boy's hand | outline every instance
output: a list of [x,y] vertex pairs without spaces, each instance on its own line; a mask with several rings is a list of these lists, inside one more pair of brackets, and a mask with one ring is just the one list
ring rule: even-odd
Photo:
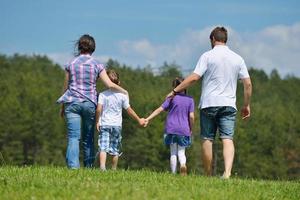
[[100,123],[98,121],[96,124],[96,128],[99,133],[100,131]]
[[149,121],[149,119],[147,119],[141,118],[145,120],[143,125],[142,125],[145,129],[148,125]]
[[143,126],[144,128],[147,127],[147,126],[149,122],[149,120],[147,119],[145,119],[145,122]]
[[148,123],[149,122],[145,120],[147,119],[141,118],[139,121],[139,125],[145,127],[146,127]]
[[63,118],[64,118],[64,105],[62,105],[60,109],[60,117]]

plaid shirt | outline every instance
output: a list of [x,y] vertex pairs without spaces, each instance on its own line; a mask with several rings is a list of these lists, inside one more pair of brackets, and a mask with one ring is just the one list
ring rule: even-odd
[[69,74],[69,81],[68,88],[64,94],[57,100],[57,103],[62,103],[81,102],[86,100],[90,100],[92,102],[97,106],[97,99],[96,82],[101,72],[104,68],[104,65],[99,62],[89,55],[80,55],[72,60],[71,62],[66,65],[65,69]]

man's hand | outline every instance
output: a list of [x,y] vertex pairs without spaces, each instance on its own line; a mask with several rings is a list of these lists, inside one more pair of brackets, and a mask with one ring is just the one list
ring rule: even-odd
[[173,91],[172,91],[166,96],[166,100],[168,98],[174,98],[175,95]]
[[246,106],[242,106],[244,107],[241,109],[241,115],[243,120],[245,120],[249,118],[250,116],[250,105]]

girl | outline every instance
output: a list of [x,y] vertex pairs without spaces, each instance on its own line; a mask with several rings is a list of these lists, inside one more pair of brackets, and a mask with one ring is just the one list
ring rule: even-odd
[[82,35],[76,44],[78,52],[77,56],[69,63],[65,66],[65,77],[63,95],[56,101],[62,104],[61,117],[65,116],[67,125],[68,139],[66,158],[67,166],[72,169],[76,169],[80,167],[79,160],[79,143],[81,139],[81,130],[82,132],[82,138],[84,165],[86,167],[91,167],[94,161],[94,136],[95,114],[97,102],[96,82],[99,78],[103,82],[106,87],[123,93],[128,95],[127,91],[111,81],[107,75],[104,65],[93,58],[92,55],[95,50],[96,46],[94,38],[89,35]]
[[[192,97],[186,95],[186,90],[182,91],[184,92],[176,93],[174,97],[166,99],[161,106],[154,111],[146,120],[149,121],[163,111],[168,111],[165,127],[164,141],[166,145],[170,146],[170,165],[172,173],[176,173],[177,165],[177,156],[180,164],[180,175],[187,175],[186,159],[185,152],[185,148],[191,145],[191,139],[192,129],[194,122],[194,101]],[[176,78],[172,83],[173,88],[177,87],[183,80],[182,78]]]

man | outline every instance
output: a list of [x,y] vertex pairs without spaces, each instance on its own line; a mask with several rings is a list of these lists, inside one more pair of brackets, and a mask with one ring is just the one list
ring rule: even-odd
[[179,92],[187,88],[192,84],[202,78],[202,92],[199,105],[200,113],[201,137],[203,141],[202,145],[203,163],[205,171],[209,177],[212,173],[212,159],[213,155],[212,148],[217,129],[219,130],[220,137],[223,145],[224,168],[223,178],[226,179],[230,177],[234,156],[234,145],[233,140],[236,111],[236,94],[237,80],[241,78],[244,88],[244,104],[241,110],[242,118],[246,119],[250,117],[250,99],[252,92],[252,84],[244,60],[237,54],[232,51],[226,46],[227,38],[227,30],[223,27],[217,27],[210,33],[210,39],[212,50],[205,52],[200,58],[193,73],[188,76],[184,81],[171,92],[167,96],[174,96]]

